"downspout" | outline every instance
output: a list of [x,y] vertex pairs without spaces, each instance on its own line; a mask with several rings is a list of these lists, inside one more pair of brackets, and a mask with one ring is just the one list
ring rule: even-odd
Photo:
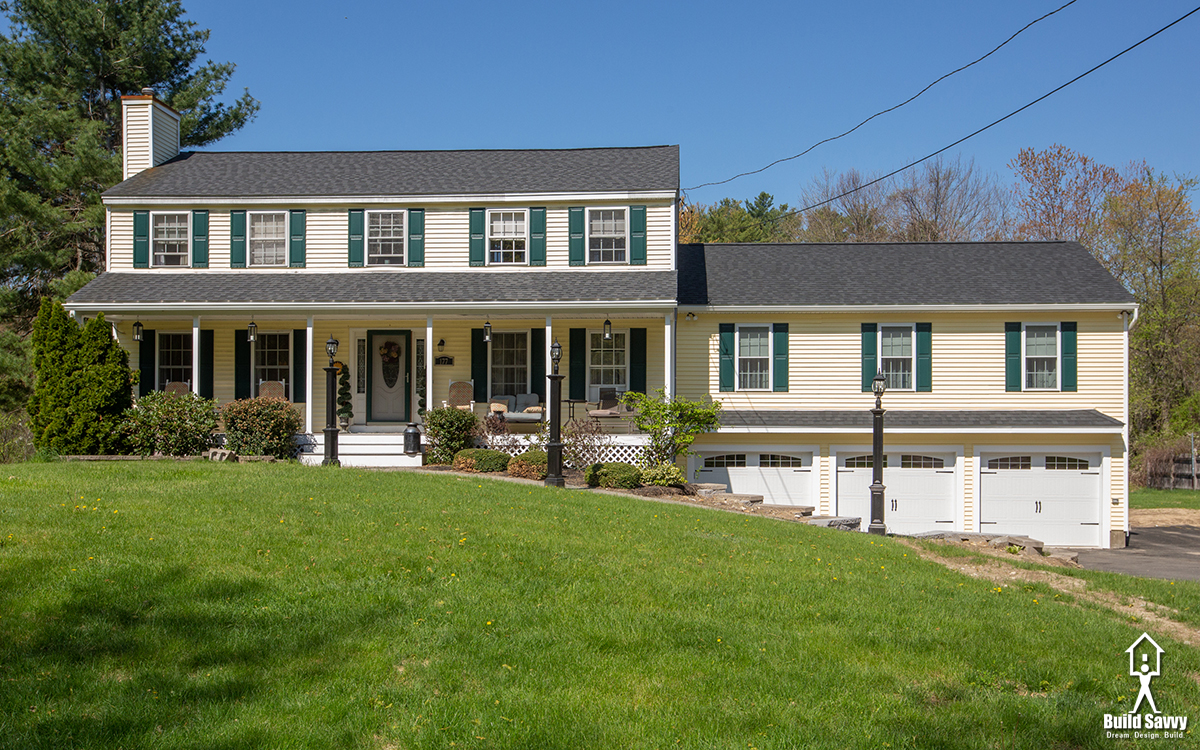
[[1135,307],[1132,313],[1132,319],[1129,311],[1122,311],[1121,315],[1123,322],[1124,335],[1123,342],[1123,400],[1124,414],[1122,434],[1126,459],[1124,484],[1125,494],[1125,517],[1124,522],[1125,544],[1128,545],[1131,528],[1130,517],[1130,497],[1131,491],[1130,484],[1132,453],[1130,442],[1129,373],[1129,337],[1130,329],[1137,319],[1138,309]]

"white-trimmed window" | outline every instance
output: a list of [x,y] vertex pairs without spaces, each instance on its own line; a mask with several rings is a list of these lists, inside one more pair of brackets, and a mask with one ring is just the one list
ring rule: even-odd
[[151,215],[151,237],[153,265],[157,267],[187,267],[189,262],[190,216],[188,212],[159,213],[154,211]]
[[720,455],[710,456],[704,458],[704,468],[735,468],[746,467],[746,454],[724,454]]
[[628,230],[627,209],[623,208],[587,209],[588,259],[589,264],[610,263],[627,263]]
[[368,266],[401,265],[405,264],[405,211],[366,211],[366,246]]
[[1011,456],[989,459],[988,466],[988,470],[1031,470],[1032,462],[1032,457],[1028,455],[1023,456]]
[[901,454],[901,468],[926,469],[944,469],[944,459],[932,456],[912,454]]
[[[850,457],[845,460],[845,468],[859,468],[861,469],[873,468],[873,455],[870,454],[856,456]],[[887,468],[888,464],[888,457],[885,453],[883,456],[883,468]]]
[[493,210],[488,212],[487,224],[488,228],[488,261],[490,265],[522,265],[527,263],[527,243],[528,233],[527,212],[523,210]]
[[254,345],[254,386],[256,395],[262,395],[264,386],[268,383],[275,382],[282,383],[283,397],[290,399],[291,362],[290,357],[290,345],[292,336],[290,332],[267,333],[259,332]]
[[613,330],[611,340],[605,342],[602,331],[589,331],[589,400],[598,402],[600,390],[610,388],[620,393],[628,390],[628,359],[627,346],[628,336],[627,331]]
[[165,390],[169,383],[180,382],[191,384],[192,380],[193,335],[189,333],[158,333],[158,365],[157,370],[159,390]]
[[739,325],[737,329],[736,353],[737,390],[771,390],[771,325]]
[[1061,349],[1059,339],[1059,325],[1055,323],[1048,324],[1024,324],[1022,337],[1024,372],[1024,386],[1026,390],[1059,390],[1059,353]]
[[913,356],[914,334],[914,326],[910,324],[902,325],[881,325],[879,331],[880,368],[886,380],[888,390],[914,390],[914,360]]
[[759,454],[759,463],[760,467],[775,468],[801,468],[805,465],[802,457],[783,454]]
[[491,395],[521,395],[529,392],[529,367],[528,334],[524,332],[494,332],[492,336],[491,349]]
[[288,261],[288,212],[279,212],[248,212],[248,229],[249,261],[251,266],[286,266]]
[[1090,469],[1090,464],[1088,460],[1074,457],[1064,456],[1047,456],[1045,460],[1045,468],[1048,470],[1061,470],[1084,471]]

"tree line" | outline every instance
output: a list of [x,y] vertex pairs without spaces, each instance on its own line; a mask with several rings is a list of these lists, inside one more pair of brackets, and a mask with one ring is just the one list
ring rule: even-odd
[[1008,165],[1015,177],[1013,185],[1003,185],[997,176],[979,170],[971,160],[937,158],[903,175],[879,180],[854,170],[821,173],[801,192],[802,211],[775,204],[774,197],[765,192],[750,200],[723,199],[709,205],[685,202],[679,215],[680,242],[910,242],[1074,240],[1084,245],[1136,298],[1141,312],[1130,337],[1130,427],[1136,449],[1200,430],[1200,383],[1193,375],[1200,372],[1200,221],[1190,197],[1198,185],[1194,177],[1162,174],[1141,161],[1116,169],[1059,144],[1043,150],[1023,149]]

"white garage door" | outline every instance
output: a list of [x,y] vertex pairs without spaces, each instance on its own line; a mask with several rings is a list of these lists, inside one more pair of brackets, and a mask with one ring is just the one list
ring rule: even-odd
[[775,452],[767,453],[755,452],[702,452],[703,463],[696,476],[698,482],[725,484],[732,493],[762,495],[765,503],[784,505],[814,505],[812,487],[812,464],[813,456],[811,452],[791,453]]
[[[884,456],[883,482],[885,486],[884,521],[889,533],[910,534],[941,530],[949,531],[955,529],[956,455],[944,453],[900,453],[886,452]],[[870,522],[870,487],[873,476],[872,454],[839,454],[837,462],[837,515],[863,518],[859,530],[866,530]]]
[[1100,516],[1101,510],[1101,455],[1085,453],[1042,454],[1014,452],[1010,454],[981,456],[979,517],[981,533],[1025,535],[1053,546],[1101,546]]

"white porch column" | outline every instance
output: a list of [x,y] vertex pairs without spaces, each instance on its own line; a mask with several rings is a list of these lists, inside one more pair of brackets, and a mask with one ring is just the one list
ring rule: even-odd
[[435,342],[433,340],[433,317],[428,314],[426,322],[426,332],[425,361],[424,366],[426,371],[425,382],[426,383],[425,406],[426,412],[433,408],[433,391],[434,387],[433,370]]
[[308,435],[313,433],[313,359],[314,337],[314,320],[311,314],[307,316],[306,327],[306,349],[305,358],[307,375],[306,382],[305,431]]
[[[553,363],[550,356],[551,347],[553,342],[552,335],[552,317],[547,314],[545,322],[545,350],[544,354],[545,370],[547,376],[553,372]],[[545,396],[544,409],[548,412],[549,406],[548,402],[550,391],[550,379],[547,377],[543,386]]]
[[199,385],[200,371],[200,315],[193,316],[192,337],[192,378],[191,389],[193,394],[200,395]]
[[674,339],[675,333],[674,326],[676,313],[673,311],[665,315],[664,334],[664,386],[667,397],[673,397],[675,392],[674,367],[675,344]]

